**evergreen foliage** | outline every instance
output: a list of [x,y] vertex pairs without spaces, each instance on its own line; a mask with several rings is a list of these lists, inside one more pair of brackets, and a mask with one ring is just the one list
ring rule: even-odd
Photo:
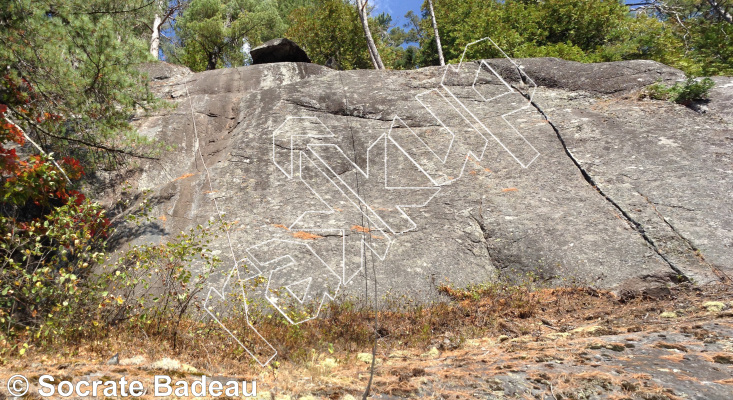
[[181,51],[173,58],[195,71],[211,70],[217,68],[242,66],[246,63],[243,47],[248,44],[253,47],[265,41],[282,35],[285,26],[278,11],[278,3],[273,0],[192,0],[176,23],[174,29],[180,42]]
[[98,168],[115,168],[124,154],[145,155],[147,141],[139,137],[128,123],[138,110],[155,106],[146,84],[147,78],[138,73],[137,65],[149,59],[139,21],[148,18],[149,1],[116,2],[101,0],[16,0],[3,2],[0,13],[0,125],[0,318],[6,334],[28,329],[39,337],[48,337],[82,328],[90,296],[88,278],[95,263],[100,262],[109,227],[103,208],[79,192],[77,182]]
[[645,96],[657,100],[666,100],[685,105],[688,105],[694,102],[707,99],[710,90],[714,85],[714,81],[709,78],[705,78],[698,80],[689,77],[686,81],[677,83],[671,86],[668,86],[661,83],[656,83],[649,86],[646,90]]
[[9,108],[7,117],[11,118],[49,152],[77,157],[86,165],[110,164],[119,155],[125,153],[142,153],[141,148],[146,142],[131,129],[128,122],[137,109],[150,107],[152,99],[147,89],[146,78],[138,73],[136,66],[149,58],[145,50],[148,46],[140,37],[141,32],[135,22],[141,19],[145,11],[143,0],[126,2],[122,5],[108,0],[17,0],[7,1],[0,11],[0,66],[3,70],[0,86],[0,102]]

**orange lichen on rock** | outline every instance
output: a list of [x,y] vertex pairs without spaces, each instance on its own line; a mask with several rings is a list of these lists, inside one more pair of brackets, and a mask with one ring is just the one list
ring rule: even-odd
[[179,176],[181,177],[176,178],[173,180],[174,182],[180,180],[188,178],[193,176],[196,175],[192,173],[188,173],[186,174]]
[[357,225],[354,225],[350,228],[353,230],[357,232],[364,233],[368,233],[372,230],[369,228]]
[[319,239],[323,237],[309,232],[302,231],[298,231],[293,233],[293,236],[296,238],[306,240],[314,240]]

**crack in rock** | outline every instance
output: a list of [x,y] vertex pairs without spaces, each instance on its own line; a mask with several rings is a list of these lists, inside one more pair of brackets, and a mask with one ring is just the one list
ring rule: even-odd
[[643,225],[637,221],[622,207],[599,187],[591,175],[585,169],[575,157],[568,147],[560,131],[538,104],[530,100],[529,96],[512,84],[512,88],[529,100],[531,105],[537,110],[553,130],[567,156],[573,163],[582,175],[585,180],[589,185],[621,214],[629,226],[636,231],[664,262],[679,276],[681,281],[685,281],[689,282],[690,278],[668,258],[651,237],[647,234]]
[[[646,200],[656,214],[684,244],[688,247],[689,251],[705,265],[709,267],[718,278],[723,282],[730,283],[731,279],[721,270],[707,261],[698,247],[693,244],[691,240],[684,236],[657,208],[656,205],[660,205],[664,206],[666,205],[655,203],[648,198],[649,197],[637,191],[637,193]],[[684,207],[678,206],[679,208],[688,209]]]

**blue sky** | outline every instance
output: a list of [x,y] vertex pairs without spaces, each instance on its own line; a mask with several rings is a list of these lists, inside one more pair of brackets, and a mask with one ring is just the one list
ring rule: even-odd
[[368,4],[376,6],[373,12],[373,16],[384,11],[392,16],[394,25],[401,27],[406,21],[403,16],[410,10],[412,10],[419,15],[423,0],[368,0]]

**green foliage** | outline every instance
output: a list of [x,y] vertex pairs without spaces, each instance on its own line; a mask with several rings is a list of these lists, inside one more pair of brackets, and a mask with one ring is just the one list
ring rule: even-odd
[[420,50],[418,47],[410,45],[401,52],[401,57],[397,58],[392,62],[391,67],[395,69],[413,69],[419,67],[420,57]]
[[729,75],[733,74],[733,42],[730,38],[733,33],[733,21],[727,21],[719,11],[727,11],[729,16],[731,12],[730,2],[718,0],[719,10],[711,6],[709,0],[658,0],[656,7],[647,9],[646,13],[663,21],[665,26],[679,42],[679,55],[677,60],[673,60],[670,64],[683,70],[690,75],[696,76]]
[[[330,59],[342,69],[371,68],[371,63],[363,31],[354,6],[343,0],[313,0],[309,5],[293,10],[289,16],[289,27],[285,34],[289,38],[301,45],[314,63],[324,64]],[[379,39],[375,37],[375,42]]]
[[[34,137],[47,149],[63,156],[72,155],[91,168],[101,163],[110,164],[123,153],[144,153],[141,148],[148,143],[133,131],[128,122],[138,109],[151,107],[152,97],[147,89],[146,78],[137,73],[136,64],[148,60],[147,45],[137,28],[139,19],[144,17],[146,1],[140,0],[120,3],[107,0],[71,0],[62,2],[49,0],[20,0],[5,2],[0,13],[0,67],[5,71],[0,82],[0,102],[9,108],[9,115],[30,135]],[[122,7],[139,11],[121,12]]]
[[175,31],[179,38],[181,45],[180,54],[167,54],[195,71],[211,70],[217,68],[242,66],[246,62],[242,48],[246,43],[255,46],[274,37],[281,36],[285,26],[278,12],[277,2],[272,0],[193,0],[175,25]]
[[[605,45],[612,37],[617,29],[625,24],[627,18],[628,10],[623,1],[615,0],[546,0],[539,3],[537,7],[529,11],[530,17],[534,17],[532,28],[536,27],[537,31],[528,35],[529,39],[536,42],[553,44],[562,43],[571,43],[587,52],[592,52]],[[509,8],[518,9],[517,4],[511,4]]]
[[[122,154],[144,154],[143,146],[149,143],[136,134],[129,124],[131,117],[143,109],[155,106],[144,77],[137,72],[137,64],[147,60],[147,43],[141,39],[140,20],[148,18],[149,3],[142,0],[121,3],[107,0],[71,0],[62,2],[47,0],[5,2],[0,11],[0,65],[4,71],[0,79],[0,319],[4,336],[51,343],[59,338],[90,333],[83,322],[94,311],[99,291],[92,269],[104,259],[104,250],[110,230],[103,208],[74,189],[84,175],[100,167],[114,167]],[[38,153],[26,143],[29,137],[44,150]]]
[[[314,63],[324,64],[330,60],[331,65],[341,69],[371,68],[372,64],[369,55],[363,29],[354,5],[346,0],[304,0],[290,2],[301,6],[292,8],[287,18],[288,26],[285,35],[303,47]],[[400,47],[406,42],[417,40],[417,32],[413,29],[406,30],[394,26],[391,15],[383,13],[369,19],[370,29],[384,64],[394,69],[409,69],[417,67],[417,55],[420,51],[416,46],[409,50]]]
[[417,42],[419,38],[416,28],[409,23],[405,25],[410,29],[405,30],[392,24],[392,18],[387,14],[383,13],[374,18],[370,19],[370,23],[376,26],[376,43],[383,61],[388,68],[399,69],[413,69],[419,67],[419,59],[420,49],[413,45],[402,47],[404,43],[410,43]]
[[[457,63],[466,44],[486,36],[491,37],[510,57],[554,57],[583,62],[596,62],[635,59],[652,59],[681,69],[691,75],[733,74],[733,25],[715,16],[706,0],[673,0],[657,1],[661,6],[633,12],[621,0],[548,0],[542,1],[520,0],[435,0],[435,10],[446,60]],[[419,65],[437,65],[438,61],[435,44],[425,1],[421,20],[417,21],[421,51]],[[488,42],[471,48],[467,55],[469,59],[501,57],[502,53]]]
[[[210,274],[221,265],[221,260],[211,252],[209,246],[228,227],[211,222],[208,226],[197,226],[159,244],[143,244],[132,247],[113,263],[107,263],[107,240],[115,234],[101,206],[86,199],[70,197],[65,205],[54,208],[49,214],[26,223],[20,223],[7,216],[0,216],[0,267],[0,321],[4,329],[0,339],[17,343],[19,349],[26,349],[29,343],[45,345],[88,337],[103,336],[110,326],[124,323],[154,334],[161,334],[172,339],[175,347],[181,321],[192,308],[202,311],[199,295],[207,284]],[[148,223],[151,205],[147,198],[135,206],[138,211],[128,215],[126,224],[139,225]]]
[[310,6],[313,4],[313,0],[278,0],[278,11],[280,15],[283,20],[287,21],[288,16],[296,9]]
[[698,75],[733,75],[733,35],[733,24],[725,22],[715,22],[704,20],[696,19],[689,22],[693,24],[690,31],[688,44],[689,54],[693,62],[690,68],[686,68],[688,73],[692,72]]
[[689,78],[685,81],[676,83],[672,86],[668,86],[661,83],[656,83],[648,87],[645,93],[647,97],[658,100],[666,100],[685,105],[692,103],[694,101],[705,100],[708,96],[709,91],[714,85],[714,81],[709,78],[704,78],[700,80]]
[[[88,313],[94,311],[92,305],[96,299],[95,283],[89,279],[92,265],[103,260],[104,254],[100,250],[104,245],[107,223],[104,212],[99,205],[87,200],[78,202],[73,199],[44,217],[25,223],[17,224],[10,217],[0,216],[0,256],[2,260],[0,272],[0,321],[6,329],[33,331],[36,338],[53,341],[57,336],[77,334],[83,331]],[[16,229],[8,230],[14,224]]]
[[[511,0],[507,1],[449,0],[435,1],[435,9],[446,59],[455,62],[459,60],[465,44],[487,36],[491,38],[512,57],[528,57],[549,56],[588,62],[627,58],[632,54],[616,55],[612,50],[615,45],[626,42],[635,36],[630,26],[633,20],[623,2],[616,0],[549,0],[540,2]],[[428,26],[428,17],[424,13],[422,22],[425,34],[421,43],[424,53],[424,59],[430,61],[434,60],[435,47],[432,43],[432,33]],[[467,56],[471,59],[479,57],[502,57],[501,53],[489,43],[472,48]],[[639,49],[625,48],[626,53],[644,53]]]
[[[26,138],[22,130],[8,119],[9,108],[0,103],[0,157],[0,320],[6,335],[22,330],[27,330],[39,339],[51,341],[54,336],[77,330],[89,295],[85,287],[92,265],[101,260],[100,250],[104,245],[109,223],[102,208],[71,188],[71,180],[79,180],[85,172],[77,160],[67,157],[60,163],[53,163],[48,156],[32,156],[22,159],[16,152],[16,148],[25,144]],[[66,170],[65,176],[59,166]]]
[[116,324],[127,321],[158,333],[163,333],[175,337],[182,319],[193,305],[200,313],[202,305],[197,295],[204,289],[212,272],[220,267],[222,259],[212,254],[209,246],[228,226],[211,222],[206,227],[199,225],[186,232],[182,232],[172,239],[160,244],[142,244],[134,246],[113,264],[106,265],[100,275],[100,281],[104,283],[104,300],[100,304],[100,309],[104,309],[101,318],[103,323]]
[[[0,166],[0,278],[0,320],[6,336],[26,332],[43,341],[54,341],[56,336],[81,332],[83,320],[95,295],[93,281],[88,280],[93,265],[104,259],[102,253],[108,233],[109,223],[101,206],[84,198],[81,194],[70,188],[66,177],[48,157],[32,156],[25,160],[20,159],[14,150],[0,146],[1,161]],[[12,141],[23,145],[22,133],[15,124],[5,123],[0,128],[0,142]],[[84,171],[75,159],[66,158],[62,163],[70,179],[80,179]],[[7,118],[1,111],[0,117]]]

